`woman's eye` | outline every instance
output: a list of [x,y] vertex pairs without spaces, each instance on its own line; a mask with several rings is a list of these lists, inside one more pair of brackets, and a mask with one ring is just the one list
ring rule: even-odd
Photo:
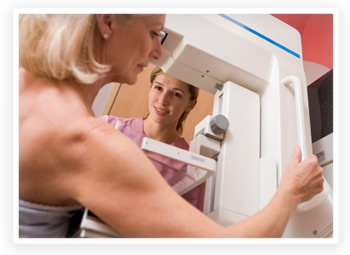
[[163,89],[159,86],[155,85],[154,88],[156,90],[160,90]]
[[183,96],[179,93],[175,92],[174,91],[173,96],[180,98]]
[[156,38],[154,37],[159,37],[160,39],[160,34],[155,31],[151,31],[150,34],[152,39]]

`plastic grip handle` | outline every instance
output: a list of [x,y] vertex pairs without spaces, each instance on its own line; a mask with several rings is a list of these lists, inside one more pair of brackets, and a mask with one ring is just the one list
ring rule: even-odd
[[298,77],[294,76],[289,76],[285,78],[282,81],[285,86],[289,84],[293,84],[295,86],[293,86],[295,94],[295,101],[296,113],[297,125],[298,139],[298,143],[301,149],[302,155],[302,160],[309,154],[307,150],[306,140],[305,125],[305,116],[303,107],[304,103],[303,98],[301,83]]
[[[295,96],[296,117],[297,121],[298,143],[301,149],[302,155],[302,161],[309,154],[310,154],[307,150],[306,140],[305,125],[305,120],[303,94],[301,82],[297,76],[289,76],[283,79],[282,78],[282,83],[286,86],[292,83],[294,90]],[[310,210],[318,206],[324,202],[328,198],[330,188],[326,180],[324,182],[324,187],[323,191],[315,196],[311,200],[299,204],[296,209],[297,212],[302,212]]]

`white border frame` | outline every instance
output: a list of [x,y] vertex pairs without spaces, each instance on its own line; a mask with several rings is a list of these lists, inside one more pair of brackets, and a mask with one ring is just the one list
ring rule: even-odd
[[[13,69],[13,84],[17,86],[13,86],[13,140],[13,226],[13,239],[15,243],[28,244],[130,244],[333,244],[338,243],[339,239],[339,191],[338,172],[339,166],[338,151],[339,145],[338,141],[339,121],[339,100],[338,96],[339,90],[338,86],[339,82],[339,68],[338,64],[339,58],[338,43],[339,30],[339,17],[338,10],[333,8],[301,8],[303,9],[296,8],[280,9],[276,8],[266,9],[255,8],[245,9],[227,9],[217,8],[209,9],[205,8],[197,9],[185,9],[181,8],[167,9],[160,8],[144,9],[127,8],[109,9],[81,9],[77,8],[63,9],[54,9],[30,8],[28,9],[15,9],[13,17],[13,46],[13,54],[14,58]],[[186,13],[190,14],[205,13],[240,13],[244,14],[255,13],[307,14],[326,13],[333,14],[334,34],[333,40],[334,58],[334,117],[334,170],[334,187],[338,187],[333,190],[334,194],[334,230],[333,238],[325,239],[309,239],[305,238],[281,239],[243,239],[245,238],[233,239],[226,238],[216,239],[211,238],[203,239],[184,238],[174,239],[170,238],[164,239],[142,239],[144,238],[136,239],[129,238],[117,239],[70,239],[64,238],[56,239],[48,239],[40,238],[34,239],[18,238],[18,197],[18,115],[18,81],[18,15],[21,13],[99,13],[97,12],[106,13],[170,13]]]

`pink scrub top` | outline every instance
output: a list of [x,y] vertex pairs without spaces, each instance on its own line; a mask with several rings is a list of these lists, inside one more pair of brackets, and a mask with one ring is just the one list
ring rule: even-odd
[[[173,160],[157,154],[152,154],[146,153],[165,180],[172,186],[174,190],[178,192],[179,187],[182,187],[181,182],[183,182],[186,175],[180,173],[187,173],[187,165],[183,163]],[[142,139],[146,136],[144,132],[143,125],[143,121],[144,121],[142,117],[134,118],[123,118],[109,115],[105,115],[98,118],[110,124],[114,127],[120,131],[132,140],[141,148]],[[181,196],[194,206],[200,210],[203,210],[204,183]],[[189,146],[183,137],[170,144],[182,149],[189,150]]]

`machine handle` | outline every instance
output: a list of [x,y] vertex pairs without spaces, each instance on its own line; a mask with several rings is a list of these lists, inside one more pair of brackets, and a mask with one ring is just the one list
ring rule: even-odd
[[[304,108],[303,94],[301,82],[297,76],[289,76],[283,79],[282,78],[282,82],[286,87],[288,84],[292,84],[294,88],[295,95],[296,117],[297,121],[298,143],[301,149],[302,155],[302,160],[304,160],[307,155],[310,154],[307,150],[307,146],[306,141],[307,141],[306,136]],[[307,211],[318,206],[324,202],[327,198],[330,193],[330,189],[329,185],[325,179],[324,182],[324,188],[322,192],[318,194],[309,201],[298,204],[296,211],[301,212]]]
[[309,153],[307,150],[306,140],[305,125],[305,116],[303,106],[304,105],[302,88],[301,83],[298,77],[294,76],[288,76],[282,80],[282,83],[286,86],[289,84],[293,84],[295,95],[295,101],[296,113],[297,125],[298,139],[298,143],[301,149],[302,155],[302,161]]

